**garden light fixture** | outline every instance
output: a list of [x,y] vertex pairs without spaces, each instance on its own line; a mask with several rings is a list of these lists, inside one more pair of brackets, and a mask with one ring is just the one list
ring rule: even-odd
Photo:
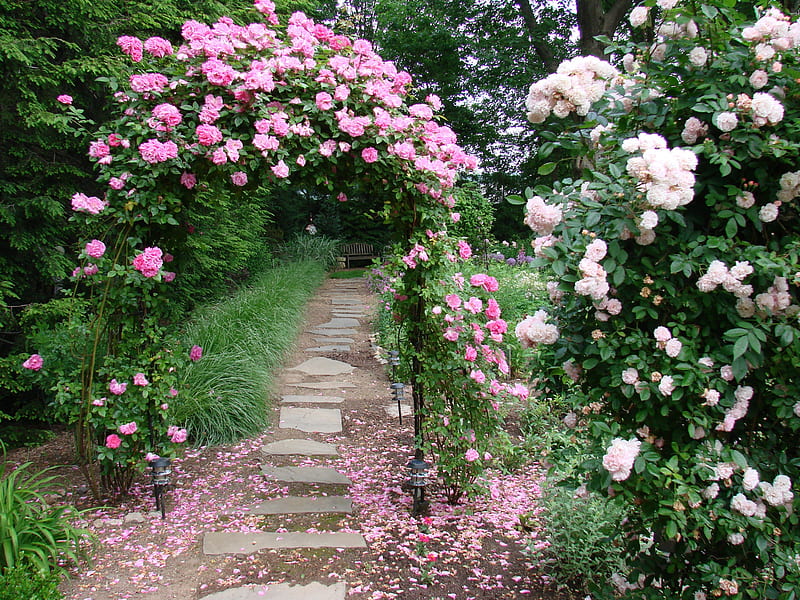
[[410,473],[410,478],[407,483],[411,488],[413,499],[413,503],[412,516],[418,516],[427,511],[429,504],[425,499],[425,488],[427,481],[428,470],[432,465],[424,460],[422,450],[417,449],[414,458],[410,460],[407,466]]
[[171,460],[167,458],[157,458],[149,463],[152,470],[152,481],[154,488],[154,493],[156,509],[161,511],[163,520],[165,517],[165,509],[164,494],[166,487],[170,484],[171,466]]
[[397,402],[399,421],[402,426],[402,403],[405,399],[404,392],[405,384],[401,382],[395,382],[391,384],[392,394]]

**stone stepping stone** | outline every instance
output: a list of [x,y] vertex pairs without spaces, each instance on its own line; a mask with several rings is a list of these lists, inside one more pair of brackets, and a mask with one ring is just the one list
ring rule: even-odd
[[315,533],[297,532],[290,532],[274,533],[270,532],[254,533],[219,532],[208,532],[204,535],[203,544],[203,552],[207,555],[232,554],[250,554],[263,549],[298,548],[367,548],[366,542],[361,534],[337,532],[319,532]]
[[318,343],[337,344],[352,344],[356,342],[353,338],[343,337],[314,337],[313,340]]
[[358,387],[354,384],[345,382],[298,382],[296,383],[288,383],[288,385],[310,389],[317,389],[321,390],[338,389],[353,388]]
[[357,319],[351,318],[332,318],[329,322],[321,324],[317,326],[318,328],[331,329],[337,329],[352,328],[359,327],[360,323]]
[[338,452],[335,445],[305,439],[285,439],[264,445],[261,449],[262,453],[269,455],[291,455],[314,456],[338,456]]
[[282,395],[282,402],[291,403],[341,403],[344,401],[344,397],[338,396],[314,395]]
[[338,375],[351,373],[356,368],[345,362],[322,357],[314,357],[304,362],[297,366],[289,369],[303,372],[309,375]]
[[363,305],[363,301],[361,299],[353,297],[332,297],[331,300],[332,304],[343,305]]
[[332,468],[326,467],[277,467],[269,465],[264,465],[261,470],[263,475],[271,479],[285,482],[296,483],[310,483],[352,485],[351,480],[341,473]]
[[365,316],[363,313],[349,312],[336,312],[332,315],[337,318],[353,318],[355,319],[362,318]]
[[324,513],[352,513],[352,499],[342,496],[329,496],[311,497],[290,496],[282,498],[266,501],[256,506],[245,509],[249,514],[270,515]]
[[[398,417],[398,408],[396,404],[392,405],[388,405],[383,407],[387,415],[391,417]],[[401,410],[400,414],[403,416],[409,416],[413,415],[413,411],[411,406],[403,404],[401,404]]]
[[339,345],[327,345],[309,348],[308,348],[303,351],[307,352],[348,352],[352,349],[350,345],[345,345],[341,344]]
[[345,582],[341,582],[328,586],[318,582],[314,582],[307,585],[294,585],[286,583],[263,585],[248,585],[235,588],[231,588],[205,596],[200,600],[345,600],[347,586]]
[[312,334],[318,335],[339,336],[352,336],[357,334],[357,330],[350,328],[344,328],[340,329],[332,328],[324,329],[326,328],[316,328],[309,330]]
[[341,409],[304,408],[290,407],[281,407],[279,427],[289,429],[297,429],[309,433],[336,433],[342,431]]

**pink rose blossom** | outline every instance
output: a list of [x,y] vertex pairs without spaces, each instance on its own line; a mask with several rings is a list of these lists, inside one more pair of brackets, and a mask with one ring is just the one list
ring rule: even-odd
[[134,62],[141,62],[143,55],[143,44],[140,39],[132,36],[122,36],[117,39],[117,44],[126,55],[129,55]]
[[469,375],[473,380],[480,384],[485,383],[486,377],[482,370],[477,369],[471,371]]
[[96,274],[100,271],[99,270],[98,266],[92,263],[88,263],[83,269],[83,273],[87,276],[91,276]]
[[378,159],[379,154],[377,149],[373,147],[368,147],[363,149],[361,154],[362,158],[366,163],[370,164],[376,162]]
[[147,377],[142,373],[135,373],[133,380],[133,385],[140,386],[145,386],[149,385],[149,381],[145,378]]
[[231,179],[233,184],[240,187],[246,185],[248,181],[248,177],[247,174],[241,171],[237,171],[231,174]]
[[150,139],[139,146],[139,152],[142,159],[151,164],[164,162],[170,159],[175,159],[178,155],[178,148],[174,141],[161,142],[155,139]]
[[465,260],[469,259],[472,255],[472,250],[470,246],[466,241],[460,240],[458,243],[458,249],[460,258]]
[[289,173],[289,168],[282,159],[279,162],[271,167],[272,172],[274,173],[276,177],[283,178],[288,177]]
[[65,105],[70,105],[73,103],[73,99],[71,95],[62,94],[57,97],[57,101]]
[[170,388],[169,394],[171,395],[169,396],[175,397],[179,394],[178,390],[173,387],[174,388]]
[[169,436],[171,441],[176,444],[185,442],[188,436],[187,429],[178,429],[176,428],[173,433]]
[[146,51],[155,57],[164,57],[173,54],[173,49],[171,43],[167,40],[160,37],[152,37],[143,42],[144,50]]
[[479,459],[480,456],[478,452],[473,448],[471,448],[466,451],[465,456],[465,460],[468,462],[473,462],[478,459]]
[[195,132],[199,143],[204,146],[210,146],[221,141],[223,137],[222,133],[216,126],[208,124],[202,124],[197,126]]
[[180,183],[188,189],[192,189],[197,184],[197,179],[195,175],[191,173],[183,172],[180,178]]
[[468,345],[466,348],[465,353],[465,359],[470,362],[474,362],[477,358],[477,350],[473,347]]
[[110,449],[116,449],[120,447],[122,440],[118,435],[114,434],[107,435],[105,446]]
[[151,278],[157,275],[163,264],[162,256],[163,254],[161,249],[157,247],[148,247],[141,253],[136,256],[133,261],[133,266],[137,271],[141,272],[144,277]]
[[39,371],[43,365],[43,361],[42,357],[38,354],[32,354],[28,359],[23,362],[22,367],[33,371]]
[[100,407],[104,406],[108,398],[104,397],[102,398],[95,399],[92,401],[92,405]]
[[121,434],[125,435],[131,435],[136,432],[138,428],[136,422],[131,422],[126,424],[120,425],[118,429]]
[[164,282],[168,283],[172,282],[175,278],[176,277],[176,273],[175,272],[167,271],[163,271],[162,274],[162,278]]
[[320,110],[325,111],[332,109],[332,101],[333,99],[329,93],[325,92],[317,92],[315,99],[316,105]]
[[198,345],[193,345],[190,351],[190,360],[194,362],[199,361],[202,357],[203,351],[202,347]]
[[613,481],[624,481],[630,476],[635,460],[639,453],[641,445],[640,441],[635,439],[627,440],[620,438],[615,438],[612,443],[608,448],[603,458],[603,467],[611,473]]
[[148,452],[145,456],[144,460],[149,463],[150,462],[154,461],[160,458],[160,456],[159,455],[152,452]]
[[85,253],[89,256],[95,258],[99,258],[103,256],[106,250],[106,246],[101,240],[93,239],[85,245]]
[[112,394],[117,395],[121,395],[125,392],[127,387],[127,383],[119,383],[116,379],[112,379],[109,385],[109,390]]
[[480,298],[474,297],[470,297],[470,299],[464,303],[464,309],[472,313],[473,314],[477,314],[483,310],[483,304]]
[[461,298],[456,294],[449,294],[445,297],[445,301],[451,310],[458,310],[461,305]]

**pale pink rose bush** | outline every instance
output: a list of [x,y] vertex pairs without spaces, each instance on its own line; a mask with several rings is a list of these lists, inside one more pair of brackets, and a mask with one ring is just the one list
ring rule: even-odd
[[[798,82],[788,73],[800,65],[800,23],[774,9],[762,11],[754,24],[712,0],[727,33],[710,26],[709,16],[685,2],[648,2],[630,14],[634,27],[653,22],[656,38],[651,45],[624,44],[611,55],[624,56],[625,75],[603,79],[609,90],[586,110],[566,107],[570,80],[554,75],[533,85],[527,108],[555,140],[569,140],[584,170],[581,177],[539,184],[527,193],[525,221],[539,237],[534,243],[538,264],[552,270],[547,290],[553,304],[516,326],[521,338],[537,344],[541,388],[551,390],[575,381],[572,414],[585,415],[587,441],[597,458],[588,464],[588,487],[628,504],[636,515],[622,527],[630,542],[629,567],[645,575],[626,598],[788,597],[788,590],[800,589],[797,565],[798,464],[774,458],[793,455],[800,426],[800,384],[794,374],[800,361],[800,222],[797,198],[800,188],[796,157],[800,152]],[[577,129],[558,112],[588,116]],[[556,142],[539,148],[545,156],[558,150]],[[553,163],[539,168],[544,174],[559,166]],[[654,535],[659,543],[639,545]],[[595,75],[574,80],[593,83]],[[553,378],[540,374],[560,370]]]

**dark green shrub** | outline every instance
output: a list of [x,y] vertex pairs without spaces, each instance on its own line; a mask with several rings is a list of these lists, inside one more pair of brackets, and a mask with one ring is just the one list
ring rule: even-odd
[[59,576],[53,572],[42,573],[29,565],[23,564],[0,572],[0,600],[60,600],[64,597],[58,590]]

